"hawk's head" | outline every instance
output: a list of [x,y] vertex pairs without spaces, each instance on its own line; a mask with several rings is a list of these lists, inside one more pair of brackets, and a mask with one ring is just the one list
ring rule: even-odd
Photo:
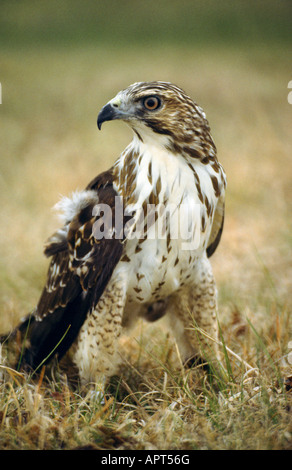
[[209,126],[204,112],[182,89],[168,82],[156,81],[152,82],[138,82],[121,91],[104,106],[98,116],[97,122],[99,130],[103,122],[117,119],[121,119],[128,123],[142,142],[149,134],[164,135],[167,149],[176,153],[186,153],[192,157],[199,158],[204,158],[215,154],[215,147],[209,132]]

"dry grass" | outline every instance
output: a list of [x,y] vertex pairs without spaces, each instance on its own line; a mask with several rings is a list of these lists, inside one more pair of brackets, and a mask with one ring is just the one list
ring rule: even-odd
[[104,405],[82,396],[63,370],[56,366],[37,377],[22,376],[10,370],[4,357],[0,372],[0,449],[69,449],[88,447],[103,449],[292,449],[291,386],[281,380],[292,375],[287,356],[292,335],[291,312],[291,108],[287,101],[287,84],[289,80],[288,53],[280,49],[259,50],[229,49],[162,48],[158,50],[133,48],[41,49],[36,48],[24,52],[11,48],[2,54],[1,159],[1,306],[0,331],[9,329],[34,306],[45,278],[47,262],[42,255],[42,243],[58,225],[50,210],[61,194],[67,194],[77,188],[83,188],[92,177],[109,166],[128,142],[132,134],[120,123],[111,123],[98,134],[95,123],[98,110],[118,90],[136,80],[161,79],[176,82],[203,105],[209,118],[220,157],[228,176],[227,208],[225,231],[220,247],[214,256],[213,264],[219,290],[220,322],[225,345],[259,373],[248,373],[244,365],[229,352],[223,362],[226,374],[210,381],[201,370],[185,371],[180,365],[176,347],[162,320],[154,325],[138,324],[132,338],[123,338],[125,355],[120,374],[110,383],[108,398]]

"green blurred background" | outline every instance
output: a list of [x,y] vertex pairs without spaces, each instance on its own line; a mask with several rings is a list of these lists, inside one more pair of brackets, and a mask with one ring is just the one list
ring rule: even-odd
[[[1,200],[0,214],[1,226],[0,286],[2,323],[12,322],[35,304],[44,280],[47,264],[42,255],[43,242],[58,224],[50,210],[61,194],[67,194],[77,188],[82,189],[92,177],[112,164],[131,137],[131,132],[120,121],[103,126],[102,132],[97,132],[96,119],[99,109],[120,90],[135,81],[160,79],[173,82],[185,89],[206,111],[218,149],[219,157],[228,174],[227,215],[225,233],[214,263],[223,303],[233,300],[250,308],[267,295],[267,288],[254,255],[255,246],[276,280],[275,285],[285,300],[288,296],[291,268],[287,261],[287,254],[291,247],[290,225],[291,213],[291,120],[292,106],[287,103],[288,83],[291,79],[291,1],[169,0],[104,0],[66,1],[0,0],[0,81],[2,85],[2,102],[0,106]],[[255,294],[250,295],[251,286]]]
[[147,45],[158,47],[163,44],[192,46],[208,44],[216,45],[229,43],[254,45],[279,42],[287,44],[291,38],[291,1],[252,0],[241,1],[223,0],[217,2],[212,0],[146,0],[142,1],[128,0],[65,0],[37,1],[1,0],[1,42],[17,46],[49,45],[53,47],[65,46],[96,45],[100,44],[120,46]]

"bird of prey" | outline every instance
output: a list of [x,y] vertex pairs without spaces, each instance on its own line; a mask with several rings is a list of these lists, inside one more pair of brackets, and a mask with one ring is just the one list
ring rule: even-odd
[[[101,109],[97,121],[99,130],[105,121],[122,120],[133,129],[133,139],[110,169],[100,174],[84,189],[57,203],[63,219],[62,227],[47,241],[44,253],[50,260],[46,284],[35,309],[19,328],[29,325],[28,341],[21,356],[21,367],[33,369],[48,361],[56,354],[59,360],[70,347],[83,384],[93,383],[102,390],[107,379],[114,373],[119,362],[119,336],[140,316],[152,322],[166,313],[184,361],[211,350],[217,358],[217,292],[209,258],[218,246],[223,228],[226,179],[224,171],[216,156],[216,149],[204,111],[179,87],[167,81],[136,82],[120,92]],[[198,337],[201,329],[207,334]]]

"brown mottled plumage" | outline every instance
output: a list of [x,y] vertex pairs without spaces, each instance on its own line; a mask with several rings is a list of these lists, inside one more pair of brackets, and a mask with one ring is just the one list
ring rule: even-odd
[[[212,350],[218,356],[216,342],[199,341],[195,323],[216,339],[217,332],[216,309],[216,289],[209,258],[217,248],[223,228],[225,187],[226,183],[224,171],[217,159],[216,150],[204,111],[178,87],[168,82],[138,82],[123,90],[103,108],[98,117],[98,128],[103,122],[115,119],[124,120],[134,131],[133,140],[123,152],[111,169],[97,176],[84,191],[74,193],[71,198],[63,198],[57,206],[63,213],[63,227],[48,240],[44,253],[51,258],[46,285],[31,319],[29,336],[30,342],[22,357],[22,365],[34,369],[49,357],[52,350],[60,357],[73,345],[74,358],[83,383],[93,382],[98,389],[103,389],[105,380],[115,371],[118,360],[119,336],[140,315],[152,322],[166,313],[184,359]],[[123,212],[120,219],[118,204],[122,204]],[[161,233],[155,232],[160,222]],[[102,231],[104,236],[96,236]]]

